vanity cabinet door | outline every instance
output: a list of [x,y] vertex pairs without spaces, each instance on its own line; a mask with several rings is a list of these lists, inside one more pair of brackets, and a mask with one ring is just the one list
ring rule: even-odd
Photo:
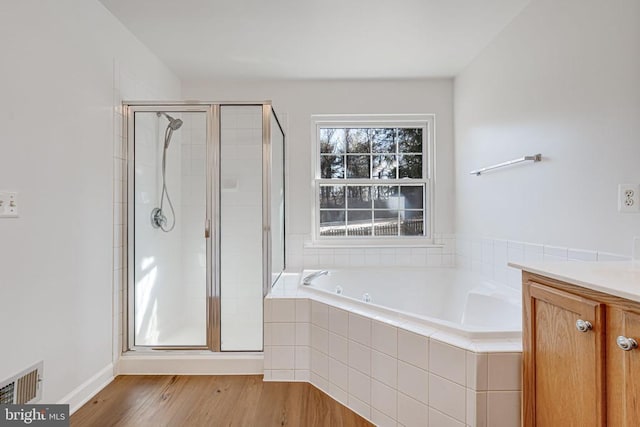
[[523,403],[523,426],[542,427],[574,426],[578,427],[601,426],[605,425],[604,337],[604,304],[528,280],[523,286],[524,306],[523,339],[524,376]]
[[640,425],[640,349],[636,348],[640,341],[640,307],[635,307],[634,311],[618,307],[609,307],[607,313],[607,402],[608,426],[631,427]]

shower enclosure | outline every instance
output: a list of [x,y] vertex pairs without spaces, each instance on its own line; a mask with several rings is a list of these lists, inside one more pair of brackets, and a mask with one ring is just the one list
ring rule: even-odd
[[131,351],[160,350],[261,351],[263,344],[263,297],[285,268],[284,224],[284,133],[270,102],[248,103],[132,103],[125,103],[128,161],[127,179],[128,187],[126,325],[124,349]]

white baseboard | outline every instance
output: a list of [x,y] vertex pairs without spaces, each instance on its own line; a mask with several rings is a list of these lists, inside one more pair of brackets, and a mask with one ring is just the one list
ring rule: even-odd
[[114,379],[114,365],[111,363],[97,373],[60,400],[58,404],[69,404],[70,408],[70,414],[72,414],[80,408]]
[[121,356],[117,365],[117,375],[262,375],[264,364],[263,354],[223,354],[195,355],[146,355],[134,354]]

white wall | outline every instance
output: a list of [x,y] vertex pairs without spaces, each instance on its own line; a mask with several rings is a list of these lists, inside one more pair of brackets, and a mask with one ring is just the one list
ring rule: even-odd
[[[640,234],[640,215],[621,214],[617,212],[617,184],[640,182],[640,2],[633,0],[606,2],[595,0],[534,0],[455,80],[455,133],[456,227],[458,233],[612,252],[630,255],[632,236]],[[525,155],[543,153],[543,163],[518,166],[477,177],[467,174],[471,170]]]
[[173,74],[96,1],[76,0],[47,1],[24,0],[3,8],[0,18],[0,39],[4,41],[0,74],[0,188],[20,191],[20,219],[0,219],[0,312],[6,321],[1,333],[0,380],[39,360],[45,361],[44,402],[55,402],[65,398],[79,398],[69,394],[96,374],[108,368],[112,362],[114,291],[112,284],[113,267],[121,268],[120,262],[113,262],[113,248],[122,244],[120,236],[114,240],[114,169],[122,168],[122,160],[112,160],[119,155],[119,121],[114,119],[114,106],[121,98],[178,98],[180,84]]
[[[288,252],[288,267],[301,267],[303,262],[302,253],[302,240],[311,233],[311,157],[313,146],[311,139],[311,114],[369,114],[436,113],[436,186],[435,233],[453,233],[453,106],[452,79],[397,81],[393,80],[279,81],[225,81],[183,82],[182,88],[185,99],[227,100],[242,101],[272,100],[274,108],[285,128],[286,137],[287,173],[286,187]],[[318,254],[315,258],[317,264]]]

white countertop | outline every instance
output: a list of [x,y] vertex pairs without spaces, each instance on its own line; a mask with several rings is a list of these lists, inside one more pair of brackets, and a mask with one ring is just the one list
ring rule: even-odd
[[640,261],[583,262],[577,261],[563,261],[557,262],[541,261],[539,262],[513,262],[508,265],[525,271],[555,279],[579,286],[635,301],[640,303]]

